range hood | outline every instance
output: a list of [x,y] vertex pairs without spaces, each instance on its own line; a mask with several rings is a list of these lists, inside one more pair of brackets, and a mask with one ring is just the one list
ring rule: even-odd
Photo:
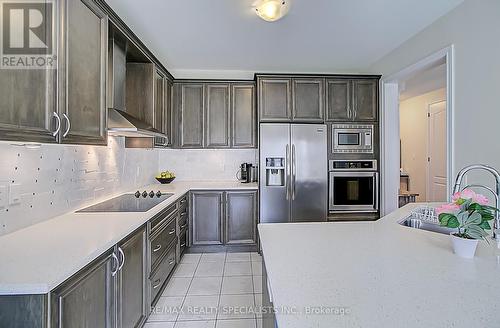
[[126,41],[121,41],[118,37],[113,37],[109,43],[109,55],[108,59],[109,63],[108,72],[109,81],[108,90],[108,97],[109,101],[107,117],[107,130],[109,135],[129,137],[165,137],[165,135],[147,123],[127,113],[125,107],[126,81]]

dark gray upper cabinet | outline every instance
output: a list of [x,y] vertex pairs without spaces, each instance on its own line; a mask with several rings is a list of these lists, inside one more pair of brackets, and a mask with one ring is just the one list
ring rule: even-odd
[[326,101],[327,105],[327,121],[378,121],[378,79],[329,79],[327,82],[327,97]]
[[154,75],[154,123],[153,127],[161,132],[165,132],[165,115],[164,117],[165,111],[165,99],[164,95],[165,89],[164,78],[159,71],[156,71]]
[[257,227],[257,191],[232,191],[226,193],[226,201],[225,234],[225,244],[257,244],[257,235],[256,231]]
[[292,113],[292,117],[293,121],[310,122],[324,122],[324,79],[320,78],[296,78],[292,80],[292,92],[293,96]]
[[137,327],[145,321],[147,315],[146,288],[146,269],[147,265],[146,256],[146,229],[143,227],[126,240],[118,244],[118,254],[122,263],[123,263],[117,275],[117,327],[125,328],[130,327]]
[[229,84],[206,84],[206,115],[205,119],[206,147],[213,148],[211,147],[226,148],[230,146],[229,137],[230,132],[229,115],[230,114],[229,107],[229,96],[230,88]]
[[115,305],[114,287],[115,279],[112,273],[118,269],[118,262],[113,258],[114,252],[108,250],[108,252],[90,264],[53,291],[50,296],[51,307],[51,327],[97,327],[110,328],[115,326]]
[[234,148],[251,148],[256,146],[256,128],[255,95],[255,87],[253,83],[251,84],[232,84],[231,89],[231,134],[232,132],[231,141],[231,146]]
[[173,96],[173,84],[170,80],[166,79],[164,81],[164,132],[167,137],[167,142],[165,146],[173,146],[173,121],[172,108],[173,104],[172,100]]
[[155,84],[156,72],[154,64],[150,63],[127,63],[126,68],[126,112],[131,115],[147,123],[152,126],[155,126]]
[[222,226],[223,210],[223,200],[224,192],[214,191],[209,191],[207,192],[192,192],[192,197],[191,201],[192,207],[192,235],[191,237],[192,245],[221,245],[223,242]]
[[66,51],[60,59],[64,58],[66,69],[66,89],[61,97],[63,109],[61,130],[63,143],[106,144],[106,80],[107,58],[107,35],[108,27],[106,14],[98,8],[92,0],[76,0],[74,1],[66,1],[66,34],[65,39],[67,43]]
[[351,120],[351,84],[350,80],[341,80],[327,80],[326,85],[326,92],[327,114],[326,119],[330,121],[332,120],[345,121]]
[[180,128],[179,135],[181,148],[202,148],[204,145],[204,122],[205,90],[204,85],[200,83],[201,84],[181,84],[179,87],[179,112]]
[[377,112],[378,114],[378,80],[353,80],[353,105],[354,119],[361,121],[377,121],[378,119]]
[[291,95],[291,79],[281,78],[258,78],[259,117],[260,121],[265,121],[270,122],[277,121],[282,122],[291,121],[292,112],[291,107],[292,98]]

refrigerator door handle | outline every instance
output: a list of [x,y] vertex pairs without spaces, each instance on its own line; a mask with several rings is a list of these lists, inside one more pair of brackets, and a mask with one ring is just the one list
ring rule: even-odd
[[289,167],[290,163],[289,153],[289,144],[287,144],[286,147],[286,151],[285,162],[286,160],[285,167],[285,182],[286,196],[286,200],[289,200],[290,197],[289,192],[289,179],[290,171]]
[[292,159],[291,163],[292,167],[292,190],[292,200],[295,200],[296,190],[296,161],[295,146],[293,143],[292,148]]

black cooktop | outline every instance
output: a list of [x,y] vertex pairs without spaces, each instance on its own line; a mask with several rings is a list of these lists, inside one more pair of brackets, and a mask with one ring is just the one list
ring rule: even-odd
[[76,212],[145,212],[167,199],[173,195],[172,193],[163,193],[159,192],[155,193],[152,191],[148,193],[146,192],[141,193],[137,192],[134,194],[124,194],[105,201],[88,207]]

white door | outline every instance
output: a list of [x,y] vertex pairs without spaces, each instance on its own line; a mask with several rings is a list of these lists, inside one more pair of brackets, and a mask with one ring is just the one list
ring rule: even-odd
[[446,201],[448,197],[447,196],[447,128],[446,101],[429,104],[429,112],[428,129],[429,133],[428,150],[428,168],[427,191],[427,201],[436,202]]

